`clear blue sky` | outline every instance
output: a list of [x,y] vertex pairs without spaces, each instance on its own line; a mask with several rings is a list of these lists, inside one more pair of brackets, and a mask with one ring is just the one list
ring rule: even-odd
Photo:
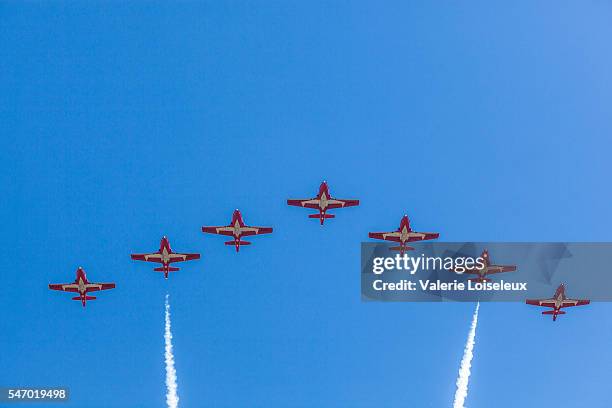
[[[424,2],[211,2],[197,4],[4,2],[0,7],[1,213],[3,261],[0,301],[1,385],[68,385],[72,391],[71,407],[159,407],[165,404],[163,349],[164,295],[170,293],[180,402],[183,407],[442,407],[451,406],[457,373],[474,305],[470,304],[396,304],[360,302],[359,245],[369,231],[396,227],[402,214],[409,214],[415,229],[439,231],[443,241],[611,241],[610,203],[612,84],[612,6],[607,2],[520,1],[494,6],[489,1],[420,3]],[[470,408],[538,406],[611,407],[608,387],[612,353],[612,306],[600,303],[571,311],[554,323],[524,304],[482,304],[468,402]],[[286,206],[286,198],[313,195],[324,178],[336,196],[361,199],[361,207],[342,210],[322,228],[304,210]],[[201,234],[201,225],[226,223],[238,207],[248,223],[274,226],[275,234],[254,238],[238,255],[218,237]],[[148,265],[129,260],[130,252],[154,250],[165,233],[176,250],[201,252],[203,259],[186,264],[166,281]],[[117,289],[101,293],[85,310],[67,294],[48,291],[47,283],[71,280],[81,264],[92,280],[117,282]]]

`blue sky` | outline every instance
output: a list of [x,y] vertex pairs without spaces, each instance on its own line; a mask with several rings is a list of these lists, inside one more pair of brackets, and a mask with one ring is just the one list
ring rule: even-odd
[[[446,241],[609,241],[611,98],[611,5],[603,1],[577,2],[520,1],[495,6],[488,2],[386,2],[323,2],[88,3],[7,2],[0,5],[0,92],[2,217],[4,258],[0,308],[1,385],[68,385],[74,407],[152,407],[165,405],[163,350],[164,295],[170,293],[180,402],[184,407],[449,407],[474,304],[361,303],[359,283],[359,247],[369,231],[396,227],[402,214],[409,213],[414,229],[438,231]],[[482,304],[467,404],[472,408],[546,405],[609,407],[612,402],[608,389],[612,334],[610,304],[598,303],[570,312],[554,324],[524,304]],[[361,206],[340,211],[322,228],[304,210],[286,206],[285,199],[313,196],[324,178],[335,196],[361,199]],[[130,261],[129,253],[157,249],[161,235],[168,235],[175,250],[200,252],[203,259],[189,263],[166,281],[148,265]],[[247,223],[275,227],[274,235],[258,237],[238,254],[218,237],[201,234],[200,226],[227,223],[234,208],[240,208]],[[117,289],[103,293],[84,310],[66,294],[50,292],[46,284],[71,280],[80,264],[95,281],[116,281]]]

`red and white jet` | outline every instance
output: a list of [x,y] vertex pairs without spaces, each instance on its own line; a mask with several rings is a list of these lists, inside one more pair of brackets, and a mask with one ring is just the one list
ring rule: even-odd
[[491,264],[490,258],[487,250],[485,249],[481,255],[484,264],[482,268],[475,267],[461,272],[467,274],[479,275],[475,278],[468,279],[471,281],[476,282],[488,282],[492,280],[486,277],[491,274],[516,271],[516,265],[497,265]]
[[73,297],[72,300],[81,300],[83,308],[84,306],[85,308],[87,300],[94,300],[97,298],[93,296],[87,296],[87,293],[96,291],[112,289],[115,288],[115,283],[94,283],[88,281],[85,272],[82,267],[79,267],[76,272],[76,278],[74,282],[61,284],[49,284],[49,289],[54,290],[69,292],[79,293],[79,296]]
[[428,240],[439,238],[439,233],[427,232],[417,232],[412,230],[410,226],[410,221],[407,215],[404,215],[401,220],[399,227],[396,231],[384,232],[371,232],[368,234],[370,238],[396,242],[400,243],[400,246],[389,248],[392,250],[398,250],[403,255],[405,251],[414,249],[415,248],[405,245],[409,242]]
[[320,218],[320,224],[323,225],[325,219],[335,218],[335,215],[325,213],[330,209],[342,208],[346,207],[357,206],[359,205],[359,200],[349,199],[340,199],[334,198],[330,195],[328,186],[325,180],[320,185],[319,191],[316,197],[308,199],[287,199],[287,205],[309,208],[318,210],[319,214],[312,214],[307,217],[312,218]]
[[161,240],[159,249],[157,252],[141,254],[131,254],[131,259],[149,262],[162,263],[161,267],[154,268],[154,271],[160,272],[164,272],[165,279],[168,279],[169,272],[174,272],[179,270],[180,268],[171,266],[171,263],[200,259],[200,254],[196,253],[177,253],[172,251],[168,238],[165,235]]
[[274,228],[268,227],[249,226],[245,224],[240,212],[237,208],[233,214],[232,219],[230,224],[225,226],[202,226],[202,232],[229,236],[233,237],[233,240],[225,242],[225,245],[234,245],[238,253],[241,245],[249,245],[252,243],[241,240],[242,237],[255,235],[272,233]]
[[586,299],[571,299],[565,296],[565,285],[561,284],[556,291],[553,298],[547,299],[527,299],[525,304],[527,304],[554,308],[552,310],[545,311],[541,314],[553,316],[553,321],[556,321],[557,316],[567,313],[565,311],[561,311],[561,308],[576,306],[586,305],[590,303],[590,300]]

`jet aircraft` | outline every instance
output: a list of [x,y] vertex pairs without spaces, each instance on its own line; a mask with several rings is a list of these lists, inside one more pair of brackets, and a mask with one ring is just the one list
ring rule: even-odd
[[89,282],[86,276],[86,274],[82,267],[79,267],[76,272],[76,277],[75,282],[58,284],[49,284],[49,289],[54,290],[77,293],[79,294],[79,296],[73,297],[72,300],[79,300],[82,302],[82,306],[85,307],[88,300],[95,300],[96,297],[86,295],[90,292],[112,289],[115,288],[115,283],[99,283]]
[[412,230],[410,226],[410,221],[407,215],[404,215],[401,219],[398,230],[387,232],[371,232],[368,234],[370,238],[396,242],[400,244],[399,246],[389,248],[392,250],[397,250],[403,255],[405,251],[414,249],[415,248],[405,245],[410,242],[435,239],[439,237],[439,233],[427,232],[417,232]]
[[172,263],[200,259],[200,254],[196,253],[177,253],[172,251],[168,238],[165,235],[161,240],[158,252],[139,254],[131,254],[131,259],[149,262],[159,263],[163,266],[152,269],[155,271],[164,273],[164,278],[168,279],[169,272],[174,272],[179,270],[180,268],[171,266]]
[[244,223],[240,210],[236,209],[233,214],[232,219],[230,224],[225,226],[202,226],[202,232],[229,236],[233,237],[233,240],[225,242],[225,245],[234,245],[237,253],[239,251],[241,245],[250,245],[252,242],[243,241],[241,237],[272,233],[274,228],[268,227],[249,226]]
[[568,307],[585,305],[590,304],[590,300],[586,299],[570,299],[565,294],[565,284],[560,284],[553,297],[549,299],[527,299],[526,304],[553,308],[549,310],[542,312],[543,315],[552,315],[554,321],[556,321],[558,315],[566,314],[566,312],[561,310],[563,308]]
[[335,218],[335,215],[326,213],[331,209],[341,208],[359,205],[359,200],[351,199],[340,199],[334,198],[330,195],[328,185],[324,180],[319,187],[319,191],[316,197],[307,199],[287,199],[287,205],[302,207],[319,210],[319,214],[310,214],[308,218],[317,218],[320,220],[320,224],[323,225],[325,219]]
[[481,268],[476,267],[469,269],[467,269],[461,273],[476,275],[478,276],[475,278],[471,278],[468,280],[475,282],[488,282],[492,280],[486,276],[499,273],[516,271],[516,265],[497,265],[491,264],[490,257],[488,251],[485,249],[480,256],[483,260],[484,266]]

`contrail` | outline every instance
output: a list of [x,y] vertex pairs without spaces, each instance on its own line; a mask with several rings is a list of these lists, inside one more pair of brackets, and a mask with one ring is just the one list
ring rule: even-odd
[[468,393],[468,386],[470,373],[471,363],[473,356],[473,350],[475,343],[475,337],[478,318],[479,304],[478,302],[473,315],[470,329],[464,351],[464,354],[461,363],[456,384],[457,388],[454,399],[453,408],[464,408],[464,403]]
[[169,408],[177,408],[178,406],[179,398],[177,392],[177,377],[174,365],[174,359],[172,341],[169,298],[170,296],[166,293],[165,302],[165,332],[164,336],[165,342],[165,357],[166,379],[166,385],[167,389],[166,398],[167,404]]

